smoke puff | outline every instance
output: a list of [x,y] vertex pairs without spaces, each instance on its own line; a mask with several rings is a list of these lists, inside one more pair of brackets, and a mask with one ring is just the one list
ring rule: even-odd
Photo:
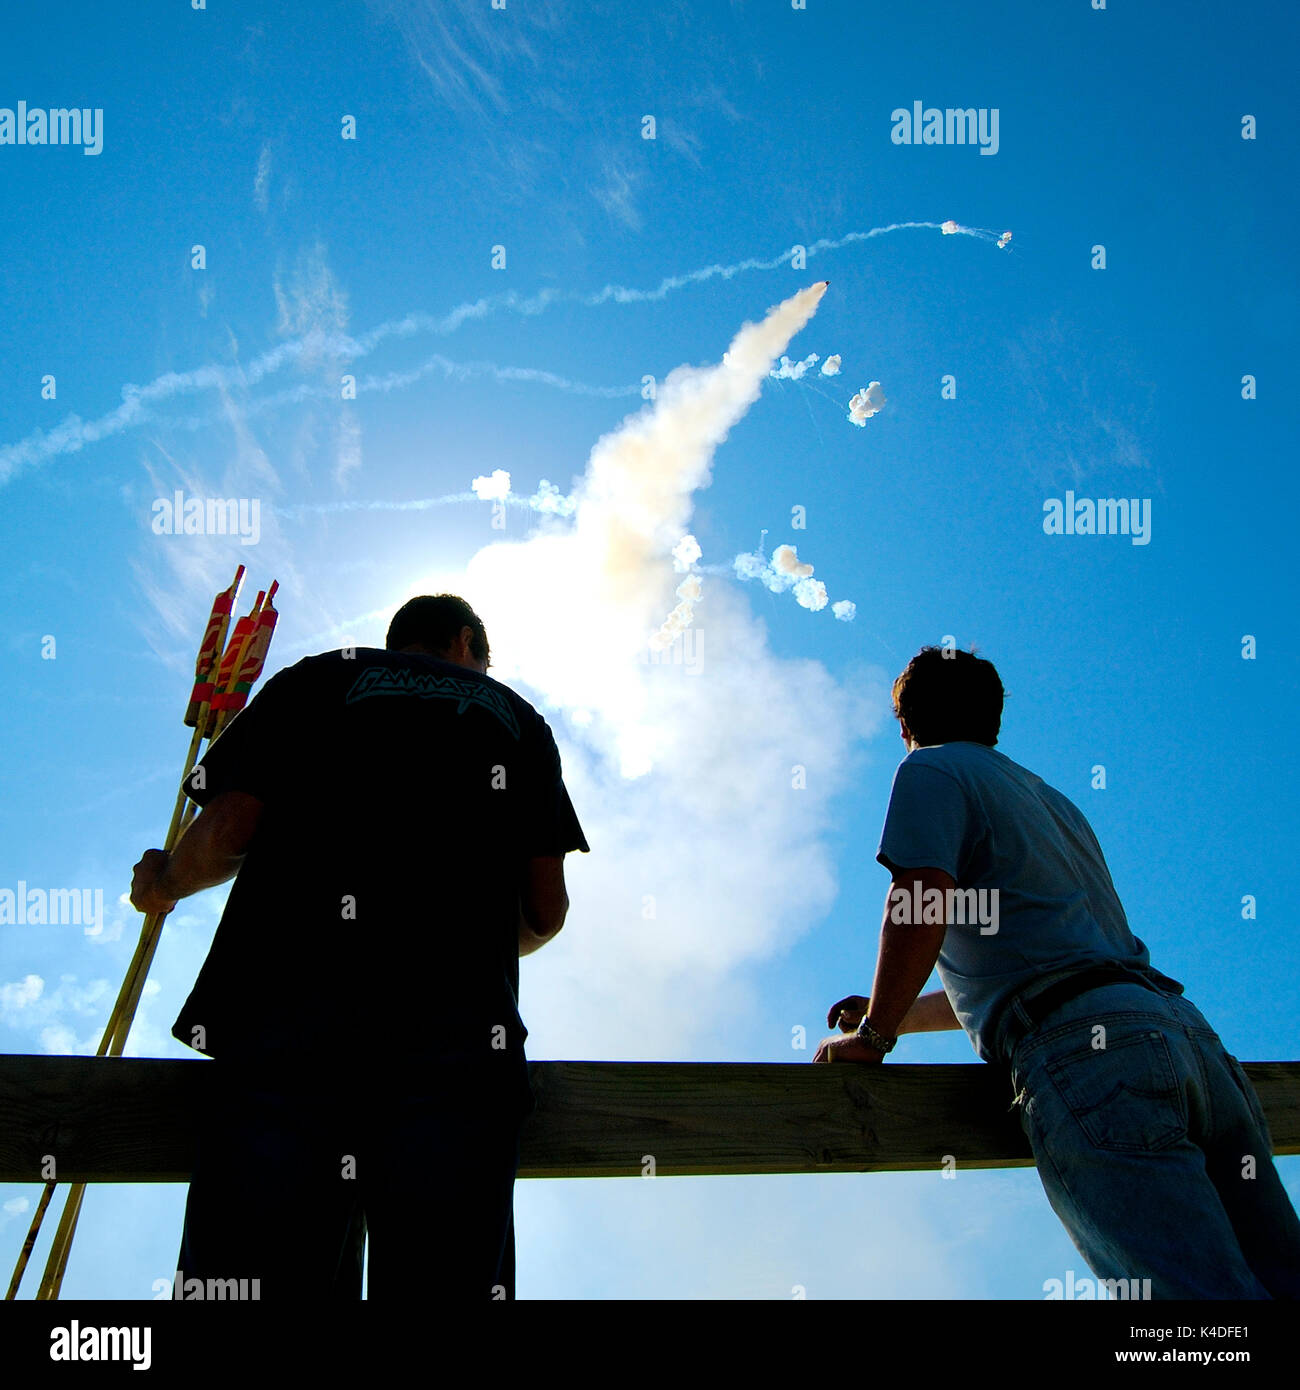
[[853,621],[856,615],[856,605],[851,601],[843,600],[832,604],[832,613],[837,620],[848,622]]
[[[670,640],[691,622],[691,600],[684,597],[664,620],[666,557],[689,531],[695,491],[708,484],[714,452],[759,396],[774,361],[814,313],[826,289],[823,282],[791,296],[759,322],[744,325],[729,344],[724,362],[707,367],[678,367],[661,383],[656,399],[598,440],[572,493],[573,514],[565,524],[549,518],[547,528],[520,542],[500,541],[477,552],[464,575],[469,597],[492,634],[495,668],[508,684],[516,679],[538,693],[549,718],[584,709],[592,715],[583,737],[610,776],[632,778],[648,775],[681,732],[667,721],[657,685],[646,676],[657,667],[644,660],[649,634]],[[579,631],[591,636],[576,649],[556,638],[563,631]]]
[[853,396],[849,404],[849,419],[857,426],[864,426],[866,420],[878,412],[887,402],[879,381],[874,381]]
[[528,500],[528,505],[538,513],[565,516],[572,515],[576,508],[576,503],[574,499],[561,493],[558,487],[543,478],[539,483],[538,492]]
[[817,363],[820,359],[818,354],[813,353],[798,362],[792,362],[788,356],[782,356],[778,367],[769,372],[769,376],[778,380],[783,379],[798,380],[802,378],[811,367]]
[[794,584],[793,589],[796,600],[801,606],[812,611],[819,611],[827,605],[828,597],[824,583],[816,579],[803,578]]
[[766,563],[763,557],[755,553],[743,553],[736,556],[733,563],[735,572],[739,578],[747,580],[760,578],[766,568]]
[[694,536],[688,534],[681,539],[672,551],[675,567],[679,570],[685,570],[700,559],[702,555],[702,550]]
[[474,478],[471,483],[472,490],[482,500],[504,500],[510,494],[511,478],[509,472],[497,468],[490,476],[482,476]]
[[841,356],[837,354],[833,354],[827,358],[821,367],[821,374],[827,376],[839,375],[841,368]]
[[941,224],[941,232],[945,235],[950,235],[955,234],[960,230],[959,225],[955,220],[949,219]]
[[772,568],[781,574],[799,578],[813,575],[813,565],[801,563],[798,559],[795,547],[786,544],[777,547],[772,556]]

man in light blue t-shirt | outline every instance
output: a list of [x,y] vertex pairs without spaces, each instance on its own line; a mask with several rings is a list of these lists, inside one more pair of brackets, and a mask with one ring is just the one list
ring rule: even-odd
[[[1300,1298],[1300,1223],[1274,1168],[1268,1126],[1250,1080],[1176,982],[1152,967],[1147,949],[1131,931],[1096,838],[1081,811],[1041,779],[996,750],[1004,693],[993,664],[967,652],[926,647],[893,686],[893,704],[909,754],[897,768],[877,858],[891,873],[873,992],[833,1004],[827,1022],[852,1035],[824,1039],[814,1061],[880,1063],[902,1033],[964,1028],[981,1058],[1007,1068],[1045,1191],[1083,1258],[1102,1279],[1150,1281],[1148,1296],[1159,1298]],[[936,967],[944,989],[917,997]]]

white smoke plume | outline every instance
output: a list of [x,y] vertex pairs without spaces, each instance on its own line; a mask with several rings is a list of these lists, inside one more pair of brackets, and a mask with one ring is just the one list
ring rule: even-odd
[[571,516],[577,504],[573,498],[561,492],[559,488],[546,479],[540,479],[538,490],[532,497],[525,500],[525,504],[538,513],[560,516]]
[[961,227],[955,220],[949,219],[941,224],[941,232],[945,235],[953,235],[961,231]]
[[996,243],[999,249],[1004,249],[1012,239],[1012,231],[1004,231],[998,238]]
[[799,562],[795,546],[784,544],[777,547],[772,556],[772,568],[779,574],[793,578],[802,578],[814,574],[813,565]]
[[471,482],[471,489],[480,500],[505,500],[511,493],[511,477],[508,471],[497,469],[489,476],[475,477]]
[[[830,907],[836,889],[825,834],[831,797],[851,780],[855,742],[881,726],[887,705],[884,681],[872,674],[869,704],[858,679],[840,685],[815,661],[777,659],[740,589],[720,583],[709,590],[706,621],[683,634],[662,660],[647,659],[646,636],[660,620],[673,584],[681,601],[693,604],[702,590],[698,573],[674,573],[673,562],[696,564],[696,546],[686,544],[695,491],[709,482],[715,450],[760,394],[772,364],[817,307],[821,285],[804,290],[737,334],[722,365],[677,369],[662,385],[656,401],[597,442],[575,491],[571,518],[541,518],[531,538],[485,546],[460,573],[417,576],[412,592],[459,591],[476,607],[491,634],[495,675],[522,690],[555,727],[565,760],[565,779],[594,852],[565,863],[572,906],[562,937],[527,967],[522,1004],[536,1056],[569,1056],[591,1047],[590,1018],[612,1017],[601,1056],[691,1056],[692,1024],[735,1004],[742,991],[738,968],[788,947]],[[609,1000],[624,1000],[611,1017]]]
[[803,607],[812,611],[819,611],[827,605],[828,597],[824,582],[804,577],[793,585],[793,592],[797,602]]
[[[671,736],[648,697],[643,671],[647,634],[661,630],[668,568],[664,560],[687,534],[695,491],[709,483],[713,453],[757,398],[774,360],[814,313],[826,288],[823,281],[778,304],[760,323],[745,325],[730,343],[723,362],[713,367],[679,367],[663,381],[655,401],[597,442],[574,493],[574,511],[566,529],[553,522],[524,543],[499,542],[480,551],[468,566],[468,579],[490,612],[479,609],[494,634],[493,646],[512,653],[512,669],[546,695],[553,709],[589,711],[591,733],[626,776],[648,773]],[[562,616],[561,630],[585,632],[584,659],[554,636]]]
[[702,550],[696,538],[692,535],[687,535],[672,549],[672,554],[676,568],[680,571],[687,570],[701,558]]
[[[800,561],[795,546],[784,544],[776,547],[769,561],[760,551],[739,554],[733,562],[734,573],[742,580],[759,580],[774,593],[791,591],[799,605],[811,611],[819,611],[827,606],[829,599],[825,584],[813,578],[814,568],[812,564]],[[857,608],[851,601],[841,601],[832,607],[833,614],[842,621],[853,621]]]
[[[696,573],[688,573],[686,579],[675,589],[679,602],[657,632],[650,637],[648,644],[652,651],[665,651],[678,635],[694,622],[694,608],[702,596],[702,581]],[[686,535],[671,551],[676,572],[688,571],[702,557],[702,550],[694,535]]]
[[873,381],[866,387],[861,390],[850,399],[848,417],[853,424],[865,428],[865,422],[881,410],[887,402],[879,381]]
[[769,372],[769,376],[774,379],[800,380],[820,359],[818,354],[812,353],[800,361],[794,362],[787,356],[782,356],[777,367]]
[[832,376],[840,374],[842,357],[836,353],[827,358],[822,365],[820,370],[822,375],[827,376]]

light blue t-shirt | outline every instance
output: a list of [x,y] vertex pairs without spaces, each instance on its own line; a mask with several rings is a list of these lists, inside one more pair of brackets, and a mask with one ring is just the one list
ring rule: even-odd
[[991,932],[968,910],[966,922],[950,921],[936,967],[955,1014],[981,1057],[994,1060],[994,1029],[1004,1007],[1017,995],[1034,995],[1055,980],[1097,965],[1120,965],[1161,988],[1181,994],[1182,986],[1151,968],[1147,948],[1131,932],[1094,832],[1076,806],[1042,779],[987,745],[963,741],[915,749],[896,770],[877,859],[889,869],[936,867],[953,877],[959,889],[997,890],[996,931]]

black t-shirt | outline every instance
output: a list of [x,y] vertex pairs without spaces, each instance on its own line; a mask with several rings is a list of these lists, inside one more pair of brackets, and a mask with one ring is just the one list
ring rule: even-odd
[[562,780],[559,754],[545,720],[521,696],[484,674],[430,657],[361,648],[309,657],[273,677],[217,739],[185,785],[200,806],[230,789],[262,800],[263,812],[199,977],[172,1030],[179,1041],[215,1057],[252,1060],[347,1058],[360,1052],[414,1058],[474,1058],[488,1049],[520,1049],[527,1034],[518,1012],[518,931],[521,872],[528,858],[589,849]]

